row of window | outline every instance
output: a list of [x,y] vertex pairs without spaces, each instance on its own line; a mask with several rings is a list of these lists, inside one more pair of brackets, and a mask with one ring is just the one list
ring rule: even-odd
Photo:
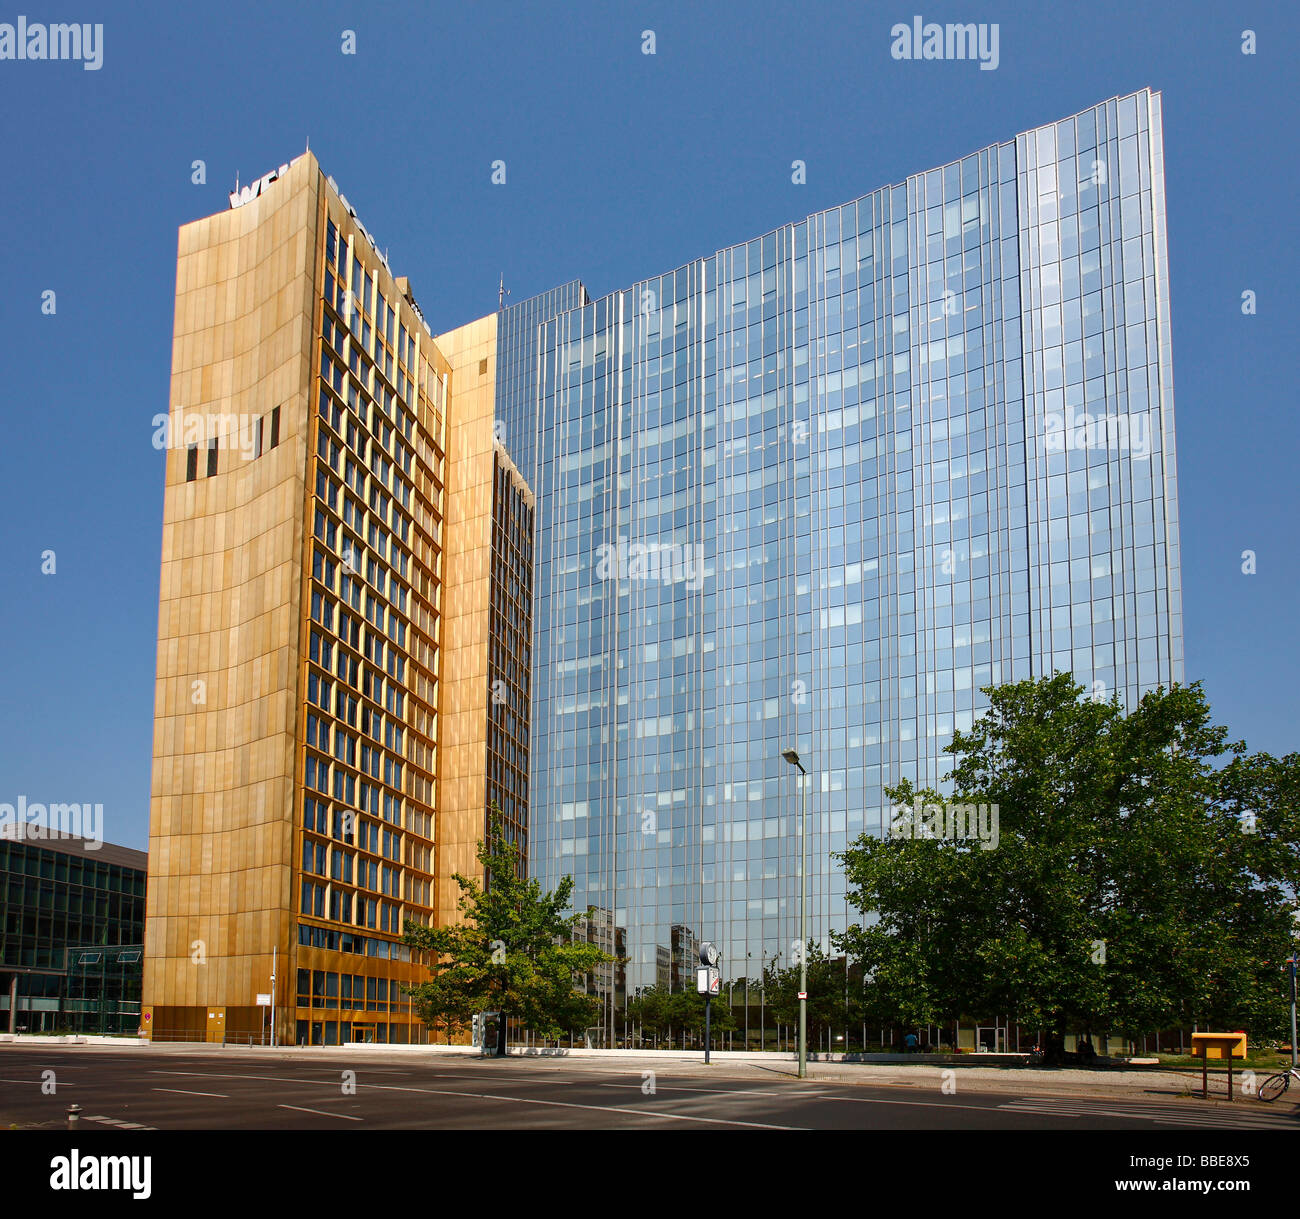
[[318,883],[303,878],[301,882],[300,907],[301,914],[393,934],[401,933],[403,923],[401,906],[369,897],[338,885]]
[[298,942],[301,946],[317,948],[386,960],[411,961],[411,949],[406,945],[391,940],[365,936],[358,933],[315,926],[300,922]]
[[302,872],[352,884],[386,896],[400,899],[401,873],[397,867],[361,856],[354,852],[304,835],[302,850]]
[[[322,382],[337,395],[338,401],[322,411],[322,415],[340,435],[345,435],[344,416],[333,408],[345,405],[352,413],[347,418],[346,436],[349,447],[371,471],[382,486],[389,486],[395,471],[399,470],[411,477],[413,469],[412,450],[395,437],[394,429],[382,417],[380,401],[374,398],[365,387],[346,375],[343,363],[332,358],[323,346],[320,369]],[[388,399],[394,408],[398,402],[385,387],[379,397]],[[402,415],[403,426],[410,430],[413,426],[409,416]],[[360,431],[362,427],[368,427],[372,437],[368,437]]]
[[[360,731],[399,756],[403,753],[404,729],[363,704],[360,710]],[[314,714],[308,714],[306,726],[306,743],[324,752],[330,752],[331,724]],[[333,752],[336,759],[355,767],[357,738],[336,725],[333,730],[334,748]],[[348,696],[350,719],[355,725],[355,698]],[[340,703],[335,714],[343,715],[343,692],[340,690]],[[363,762],[362,769],[368,772],[369,768]],[[363,758],[368,756],[363,745]]]
[[399,981],[380,977],[316,970],[298,969],[297,974],[297,1004],[303,1007],[307,1006],[387,1012],[393,1004],[393,1010],[409,1010],[409,1001],[403,995]]
[[[335,800],[344,801],[350,806],[355,804],[357,776],[343,769],[343,764],[333,764],[327,759],[308,752],[305,765],[304,781],[309,792],[331,794],[330,777],[333,770],[333,783],[332,794]],[[368,768],[362,773],[392,788],[401,790],[404,767],[400,760],[381,755],[380,751],[364,747],[364,765]]]
[[[357,803],[351,807],[335,804],[332,809],[329,801],[310,795],[303,797],[303,828],[396,861],[402,858],[400,831],[403,827],[403,803],[400,795],[384,791],[376,785],[361,782]],[[405,814],[405,827],[411,834],[427,840],[432,838],[432,814],[408,804]],[[427,873],[431,870],[430,847],[413,840],[407,840],[407,863]],[[377,822],[381,819],[397,829],[391,831]],[[363,813],[375,818],[375,822],[367,821]]]
[[[414,430],[416,342],[380,289],[377,274],[364,270],[357,247],[350,258],[331,220],[326,232],[326,262],[316,448],[314,537],[320,542],[312,557],[311,619],[323,629],[309,631],[309,660],[330,675],[308,668],[308,702],[326,714],[307,713],[306,743],[334,760],[307,754],[303,811],[304,829],[335,840],[333,846],[303,834],[301,912],[398,935],[402,919],[402,906],[341,887],[352,883],[399,900],[403,879],[401,834],[358,814],[358,809],[401,828],[404,810],[400,791],[409,779],[421,780],[403,766],[407,631],[412,608],[407,580],[418,577],[423,538],[411,529],[413,509],[437,523],[424,498],[414,506],[412,492],[440,476],[426,465],[442,458]],[[430,882],[407,875],[407,899],[428,909]],[[407,830],[429,836],[432,816],[411,806],[406,809]],[[340,933],[303,926],[304,941],[330,947]],[[413,865],[429,864],[429,849],[410,842]],[[370,860],[337,844],[353,845],[393,861]],[[388,942],[359,936],[370,953]],[[418,448],[426,466],[415,467],[411,445]],[[305,878],[327,875],[329,885]]]
[[[277,447],[280,439],[280,407],[276,406],[268,417],[260,417],[254,422],[252,434],[253,438],[251,458],[256,459],[265,451]],[[206,477],[215,476],[219,471],[220,437],[211,437],[206,444]],[[193,482],[199,477],[199,445],[190,443],[187,447],[186,470],[186,482]]]
[[359,315],[362,320],[359,338],[367,353],[372,350],[372,319],[374,323],[374,337],[382,341],[383,346],[394,350],[399,365],[412,369],[416,359],[416,337],[398,318],[398,309],[387,301],[379,287],[378,271],[367,271],[360,260],[355,242],[352,247],[352,257],[349,264],[347,243],[339,241],[337,228],[331,219],[326,221],[326,299],[342,316],[349,312]]
[[295,1038],[298,1045],[329,1046],[344,1044],[353,1040],[373,1044],[428,1044],[428,1033],[423,1024],[394,1021],[308,1020],[300,1019],[296,1021]]
[[11,843],[0,840],[0,881],[7,875],[37,877],[58,882],[145,896],[145,873],[143,869],[125,867],[58,851],[41,849],[17,843]]

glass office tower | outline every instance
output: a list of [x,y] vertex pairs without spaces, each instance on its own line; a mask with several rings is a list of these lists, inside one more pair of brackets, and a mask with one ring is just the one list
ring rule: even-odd
[[530,865],[547,886],[572,873],[575,905],[597,909],[584,926],[627,962],[599,974],[607,1040],[623,1035],[625,999],[641,986],[693,986],[692,957],[701,939],[718,943],[725,977],[758,976],[763,960],[789,964],[798,927],[798,775],[780,756],[794,746],[808,765],[809,939],[822,943],[852,918],[836,853],[862,832],[880,833],[887,783],[943,784],[947,742],[986,706],[980,687],[1062,670],[1129,705],[1145,690],[1183,677],[1160,94],[1143,89],[591,302],[577,281],[502,311],[497,370],[497,422],[537,499]]

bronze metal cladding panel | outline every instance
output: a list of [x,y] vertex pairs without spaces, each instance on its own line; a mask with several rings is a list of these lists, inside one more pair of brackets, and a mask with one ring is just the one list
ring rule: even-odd
[[484,833],[486,798],[488,671],[496,350],[497,318],[492,315],[437,337],[439,347],[451,365],[448,440],[443,671],[441,685],[441,722],[437,878],[439,923],[457,921],[459,890],[451,876],[456,872],[483,880],[475,850]]
[[249,204],[182,227],[179,240],[160,584],[144,998],[161,1017],[174,1009],[247,1005],[269,988],[272,948],[279,945],[282,977],[288,964],[292,875],[294,746],[297,723],[305,478],[317,265],[319,199],[323,178],[308,155]]

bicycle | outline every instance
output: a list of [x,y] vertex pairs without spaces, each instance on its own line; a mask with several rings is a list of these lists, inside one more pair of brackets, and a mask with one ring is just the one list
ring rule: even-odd
[[1260,1087],[1258,1094],[1260,1101],[1271,1102],[1285,1093],[1289,1087],[1292,1076],[1300,1081],[1300,1070],[1292,1067],[1269,1077]]

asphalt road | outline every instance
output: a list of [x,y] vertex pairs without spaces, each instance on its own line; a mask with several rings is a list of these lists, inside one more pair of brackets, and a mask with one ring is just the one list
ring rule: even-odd
[[953,1074],[946,1094],[939,1071],[918,1073],[915,1082],[885,1086],[795,1079],[763,1068],[627,1061],[489,1060],[456,1057],[311,1051],[189,1051],[179,1048],[103,1048],[0,1045],[0,1127],[63,1130],[69,1104],[81,1106],[81,1130],[102,1130],[580,1129],[853,1130],[916,1129],[1064,1130],[1300,1130],[1300,1108],[1290,1094],[1270,1107],[1245,1099],[1230,1106],[1188,1098],[1159,1099],[1048,1096],[1010,1091],[980,1091]]

